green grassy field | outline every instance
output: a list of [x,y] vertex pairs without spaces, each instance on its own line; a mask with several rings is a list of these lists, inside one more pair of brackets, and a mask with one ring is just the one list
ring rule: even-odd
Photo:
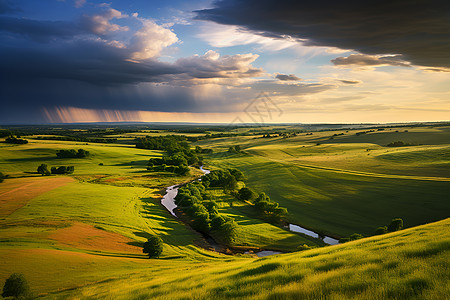
[[[0,262],[0,282],[4,281],[12,272],[21,272],[25,274],[37,294],[53,292],[103,281],[107,278],[122,277],[132,269],[147,268],[150,262],[142,252],[142,244],[149,235],[158,235],[164,240],[164,250],[160,261],[167,261],[168,265],[159,270],[187,264],[226,260],[244,259],[237,257],[232,257],[203,249],[207,245],[202,236],[171,216],[159,203],[166,186],[186,182],[201,175],[202,171],[192,168],[190,176],[181,177],[159,172],[148,172],[145,167],[149,158],[161,156],[163,152],[137,149],[129,146],[106,144],[83,144],[72,142],[31,140],[29,144],[20,146],[0,144],[0,169],[10,177],[0,184],[0,204],[17,204],[0,217],[0,253],[5,259]],[[316,241],[245,215],[245,205],[237,203],[235,207],[229,207],[225,198],[222,211],[238,219],[239,227],[238,246],[263,247],[285,251],[294,251],[298,245],[307,244],[313,246],[321,245],[321,241]],[[75,171],[73,175],[42,176],[35,173],[41,162],[50,166],[75,165]],[[55,154],[57,149],[75,149],[82,148],[91,152],[91,157],[82,159],[57,159]],[[222,192],[217,191],[219,197],[230,198]]]
[[[396,133],[394,129],[387,133],[383,131],[356,136],[361,130],[346,131],[315,132],[311,135],[300,134],[299,136],[285,139],[281,137],[263,138],[250,136],[217,139],[198,142],[200,146],[213,148],[216,152],[208,157],[208,161],[212,167],[226,168],[234,167],[243,171],[248,178],[248,186],[260,192],[265,192],[273,199],[289,209],[289,221],[334,236],[347,236],[355,232],[371,235],[377,227],[388,224],[392,218],[402,217],[407,227],[415,226],[449,217],[450,205],[448,198],[450,191],[450,132],[448,127],[438,129],[430,129],[430,132],[423,128],[410,129],[406,132]],[[401,139],[398,134],[410,135],[417,143],[434,142],[428,145],[392,148],[378,145]],[[246,154],[231,154],[227,152],[229,145],[239,144]],[[334,134],[346,133],[329,140]]]
[[[0,284],[13,272],[24,273],[34,294],[45,299],[145,299],[149,298],[212,299],[221,298],[270,299],[375,299],[396,298],[439,299],[449,292],[448,263],[450,238],[449,200],[450,129],[441,128],[406,128],[355,135],[360,130],[315,132],[311,135],[301,134],[292,138],[247,136],[204,140],[196,144],[214,149],[214,154],[205,157],[208,169],[235,167],[244,172],[247,178],[246,185],[269,196],[289,210],[288,221],[334,236],[344,236],[357,232],[370,235],[377,226],[387,225],[393,217],[403,217],[407,230],[324,248],[322,242],[265,222],[250,204],[239,201],[218,189],[213,190],[222,213],[234,217],[239,226],[235,245],[290,252],[296,251],[301,244],[320,248],[263,258],[243,254],[227,255],[207,250],[208,245],[201,235],[170,215],[160,203],[165,187],[197,178],[202,172],[192,167],[190,176],[181,177],[162,172],[147,172],[146,167],[149,158],[164,155],[161,151],[142,150],[126,144],[101,144],[60,141],[31,140],[27,145],[11,145],[0,143],[0,170],[10,176],[0,186]],[[160,236],[165,243],[162,258],[149,260],[142,252],[142,244],[150,234]],[[74,165],[75,171],[73,175],[41,176],[35,173],[41,163],[51,166]],[[56,159],[56,149],[80,149],[90,150],[91,156],[84,159]],[[423,145],[396,148],[384,147],[388,142],[400,140]],[[244,150],[243,154],[226,153],[229,145],[239,144]],[[412,227],[443,219],[447,220],[416,227]]]
[[257,259],[235,259],[215,263],[187,264],[156,260],[154,264],[135,265],[132,273],[125,278],[116,278],[72,290],[49,294],[47,298],[92,299],[108,298],[121,299],[222,299],[234,298],[247,299],[444,299],[450,292],[448,263],[450,243],[450,219],[385,235],[352,242],[341,245]]

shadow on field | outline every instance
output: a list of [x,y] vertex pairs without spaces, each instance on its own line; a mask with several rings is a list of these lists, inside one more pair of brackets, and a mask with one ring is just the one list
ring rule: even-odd
[[18,158],[8,159],[5,161],[12,162],[32,162],[49,161],[57,160],[59,159],[53,156],[47,156],[45,157],[40,157],[22,158]]
[[114,166],[131,166],[129,167],[136,166],[147,166],[148,162],[148,160],[136,160],[134,161],[126,162],[122,163],[114,164]]

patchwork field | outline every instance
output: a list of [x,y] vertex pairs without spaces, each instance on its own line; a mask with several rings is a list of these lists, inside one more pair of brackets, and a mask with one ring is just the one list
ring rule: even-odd
[[[159,203],[166,187],[198,178],[203,172],[193,167],[189,176],[176,176],[170,173],[146,171],[148,159],[165,155],[162,151],[138,149],[122,141],[147,133],[124,134],[124,140],[115,144],[87,143],[30,139],[27,145],[10,145],[0,142],[0,171],[8,176],[0,187],[0,283],[14,272],[23,273],[29,282],[34,295],[44,299],[104,299],[192,298],[201,299],[230,298],[261,299],[373,299],[396,298],[441,299],[442,294],[449,293],[448,262],[450,243],[450,200],[450,131],[448,127],[434,128],[393,128],[356,135],[360,130],[320,131],[288,137],[279,136],[264,138],[260,134],[213,138],[200,141],[194,144],[214,151],[204,155],[204,163],[208,169],[238,168],[248,177],[244,184],[258,192],[264,192],[289,210],[285,220],[337,238],[356,233],[371,236],[377,227],[388,224],[392,218],[401,217],[409,229],[334,246],[325,246],[320,240],[290,232],[280,224],[272,224],[263,219],[249,202],[242,202],[220,189],[211,190],[217,201],[219,213],[235,218],[238,225],[235,246],[240,249],[264,249],[291,253],[262,258],[238,253],[227,255],[208,250],[210,246],[203,236],[173,216]],[[162,257],[150,260],[142,252],[143,243],[151,235],[158,235],[164,242]],[[76,171],[70,175],[42,176],[36,173],[37,167],[44,163],[50,167],[73,165]],[[80,148],[90,151],[91,156],[81,159],[57,159],[55,150]],[[385,147],[389,143],[398,140],[416,144],[404,147]],[[232,153],[227,150],[234,145],[240,145],[242,153]],[[234,132],[245,133],[245,128]],[[299,251],[308,247],[317,249]]]
[[[244,136],[203,141],[198,143],[201,147],[211,147],[215,152],[207,158],[211,167],[224,168],[234,167],[243,171],[248,178],[248,186],[260,192],[265,192],[274,200],[289,209],[289,221],[336,237],[347,236],[355,232],[370,236],[377,227],[388,224],[392,218],[403,217],[406,227],[416,226],[448,217],[450,210],[450,202],[448,196],[450,192],[450,131],[448,127],[428,131],[422,128],[408,128],[408,132],[397,132],[395,128],[387,132],[374,132],[357,136],[361,130],[314,132],[311,136],[304,133],[288,138],[279,137],[263,138],[259,136]],[[386,147],[385,144],[404,138],[407,134],[412,141],[422,146],[396,147]],[[232,154],[227,151],[230,145],[240,145],[244,151],[240,154]],[[426,142],[433,143],[425,146]]]

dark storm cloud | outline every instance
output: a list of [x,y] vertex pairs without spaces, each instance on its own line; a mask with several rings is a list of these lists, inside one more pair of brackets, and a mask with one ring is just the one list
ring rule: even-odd
[[197,11],[197,19],[208,20],[223,24],[239,25],[264,35],[281,37],[287,35],[295,38],[306,39],[307,45],[330,46],[346,49],[353,49],[365,54],[402,54],[404,59],[418,65],[434,67],[450,67],[450,24],[449,19],[450,1],[446,0],[373,1],[349,0],[343,1],[327,0],[309,1],[289,0],[285,1],[265,0],[229,0],[214,2],[214,8]]
[[93,40],[80,40],[67,42],[52,47],[14,48],[6,48],[0,49],[0,54],[3,58],[0,62],[1,73],[9,80],[15,80],[20,81],[28,79],[67,79],[81,81],[96,85],[110,86],[146,82],[158,82],[163,81],[162,75],[182,73],[182,71],[168,64],[154,60],[149,60],[144,63],[138,63],[127,60],[127,50],[111,46],[101,41]]
[[[123,44],[114,40],[107,40],[72,22],[52,22],[3,17],[0,21],[1,28],[0,33],[0,99],[0,123],[14,123],[18,115],[25,119],[41,122],[46,121],[41,118],[43,108],[62,107],[75,107],[93,109],[128,110],[142,110],[172,112],[186,112],[215,111],[214,103],[222,100],[221,95],[212,95],[211,100],[206,103],[196,96],[195,85],[206,83],[210,80],[236,80],[262,75],[263,69],[252,67],[251,63],[259,56],[250,54],[242,54],[221,56],[213,51],[200,55],[183,58],[171,63],[159,61],[157,56],[141,60],[132,59],[135,52],[148,45]],[[148,29],[161,30],[156,24]],[[157,42],[156,37],[152,41]]]
[[2,31],[24,36],[32,40],[39,42],[47,42],[56,38],[71,38],[76,35],[83,33],[81,28],[74,23],[65,21],[47,21],[24,19],[5,16],[0,16],[0,30]]
[[4,0],[0,0],[0,14],[8,14],[15,13],[21,11],[12,1]]
[[299,81],[302,79],[298,77],[293,74],[288,75],[284,74],[278,74],[277,76],[276,74],[276,78],[279,80],[284,81]]

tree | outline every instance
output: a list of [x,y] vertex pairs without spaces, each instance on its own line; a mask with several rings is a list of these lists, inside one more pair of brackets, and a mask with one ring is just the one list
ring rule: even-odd
[[157,236],[152,236],[144,243],[143,248],[143,253],[148,253],[150,259],[151,258],[157,258],[162,254],[163,248],[163,243],[162,239]]
[[19,273],[13,273],[6,281],[3,288],[2,297],[13,297],[17,298],[25,296],[30,293],[29,292],[29,287],[24,275],[23,275]]
[[38,173],[44,176],[45,175],[50,175],[50,171],[48,170],[48,166],[45,164],[41,164],[37,169],[37,173]]
[[223,185],[224,190],[231,191],[235,190],[237,187],[237,182],[234,176],[230,175],[229,177],[226,177]]
[[4,179],[8,176],[5,175],[1,172],[0,173],[0,183],[4,181]]
[[236,169],[228,169],[229,173],[234,176],[237,181],[245,181],[245,177],[243,173],[240,170]]
[[188,167],[184,165],[180,165],[180,166],[175,167],[174,172],[178,175],[183,176],[188,175],[190,171],[189,167]]
[[387,229],[390,232],[392,232],[400,230],[403,228],[403,220],[400,218],[395,218],[394,220],[393,218],[390,224]]
[[256,196],[256,195],[250,188],[244,187],[239,190],[238,195],[239,199],[245,201],[252,201]]

